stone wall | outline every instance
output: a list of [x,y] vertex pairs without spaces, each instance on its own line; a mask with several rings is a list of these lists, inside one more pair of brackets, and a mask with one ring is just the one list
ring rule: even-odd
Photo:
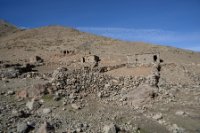
[[160,61],[160,55],[156,53],[146,53],[142,54],[138,54],[132,55],[127,56],[127,64],[132,65],[142,64],[146,64],[159,63]]
[[98,63],[100,60],[101,59],[97,56],[95,55],[89,55],[82,57],[81,61],[84,66],[90,66],[94,67],[98,65]]

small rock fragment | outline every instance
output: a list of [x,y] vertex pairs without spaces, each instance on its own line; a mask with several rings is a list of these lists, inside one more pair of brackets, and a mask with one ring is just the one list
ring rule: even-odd
[[28,126],[26,123],[18,123],[17,126],[17,132],[20,133],[26,133],[29,127]]
[[113,124],[109,124],[111,125],[105,125],[103,129],[103,132],[106,133],[117,133],[116,128],[117,127]]
[[26,89],[25,89],[18,91],[16,94],[16,98],[19,99],[24,99],[28,97],[28,93]]
[[71,104],[72,108],[77,109],[75,110],[81,109],[81,106],[76,104]]
[[9,95],[14,95],[16,93],[14,91],[10,90],[6,93]]
[[33,100],[27,102],[26,105],[28,108],[28,109],[32,110],[36,110],[40,108],[41,104],[37,101],[35,99],[31,99]]
[[37,133],[48,133],[48,123],[46,122],[44,122],[44,125],[43,123],[39,129],[38,129]]
[[185,114],[185,112],[180,110],[175,113],[175,114],[180,116]]
[[163,118],[162,114],[160,113],[155,115],[152,117],[152,118],[156,120],[159,120]]
[[43,111],[44,114],[47,114],[51,113],[52,110],[48,108],[44,108]]

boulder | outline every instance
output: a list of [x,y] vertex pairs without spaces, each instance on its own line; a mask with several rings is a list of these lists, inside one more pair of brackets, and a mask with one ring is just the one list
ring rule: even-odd
[[43,61],[44,60],[40,57],[38,56],[34,56],[30,58],[30,63],[33,64],[42,63]]

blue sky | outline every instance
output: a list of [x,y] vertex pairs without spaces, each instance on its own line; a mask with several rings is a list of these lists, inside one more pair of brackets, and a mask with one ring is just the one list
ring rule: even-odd
[[49,25],[60,25],[73,27],[85,31],[114,38],[131,41],[141,41],[159,44],[200,51],[200,0],[0,0],[0,18],[4,19],[18,26],[31,28]]

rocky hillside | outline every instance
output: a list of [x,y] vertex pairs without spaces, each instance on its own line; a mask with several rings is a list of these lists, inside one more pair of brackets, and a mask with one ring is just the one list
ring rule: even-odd
[[83,132],[88,133],[147,133],[151,132],[174,133],[199,133],[200,127],[200,53],[170,47],[155,45],[139,42],[126,42],[82,32],[72,28],[57,26],[49,26],[38,28],[21,30],[1,20],[0,35],[0,133],[14,132],[23,133],[79,133]]
[[18,28],[15,26],[9,23],[4,20],[0,20],[0,38],[10,34],[12,33],[16,33],[14,32],[18,31]]
[[[46,50],[52,49],[56,49],[55,46],[61,48],[81,50],[82,49],[86,50],[92,53],[98,54],[100,56],[106,56],[108,55],[113,56],[117,56],[121,57],[138,53],[160,53],[162,58],[166,62],[187,63],[198,63],[199,61],[200,54],[195,52],[178,49],[170,47],[161,46],[138,42],[125,42],[108,38],[93,35],[86,33],[81,32],[77,30],[70,28],[58,26],[50,26],[32,29],[23,30],[23,31],[16,32],[16,27],[9,24],[4,22],[6,21],[1,21],[0,29],[1,33],[0,33],[2,37],[0,39],[0,48],[13,47],[32,47],[32,49],[36,48]],[[13,33],[8,36],[4,36],[9,33]]]

